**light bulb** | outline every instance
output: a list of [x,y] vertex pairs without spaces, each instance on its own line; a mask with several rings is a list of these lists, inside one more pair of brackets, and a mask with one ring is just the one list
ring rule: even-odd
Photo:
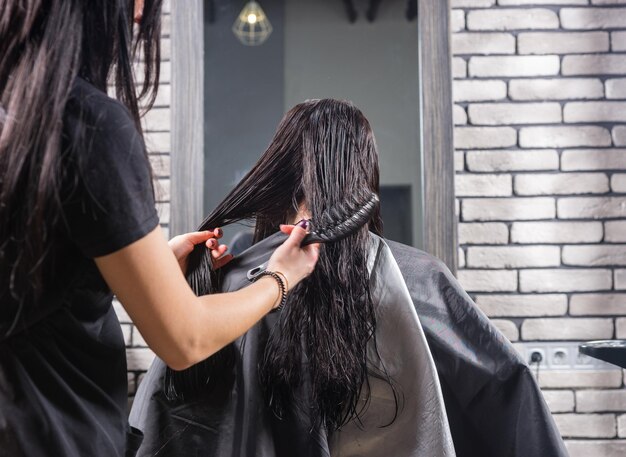
[[239,14],[232,28],[233,32],[244,45],[253,46],[257,46],[263,44],[272,33],[272,26],[265,13],[257,1],[252,0],[247,2]]

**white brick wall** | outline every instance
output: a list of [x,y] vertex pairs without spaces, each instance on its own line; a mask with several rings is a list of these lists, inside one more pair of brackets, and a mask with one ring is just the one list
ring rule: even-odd
[[[626,169],[626,149],[610,148],[593,150],[586,149],[564,150],[561,155],[561,167],[562,171],[593,170],[622,170]],[[614,131],[619,128],[617,126]]]
[[611,288],[612,282],[611,270],[607,269],[571,269],[558,268],[554,269],[525,269],[519,271],[520,292],[536,292],[540,293],[555,292],[574,292],[606,290]]
[[485,56],[475,57],[469,57],[468,71],[471,77],[506,77],[523,76],[548,75],[558,75],[560,62],[558,56],[505,56],[497,57]]
[[515,39],[513,35],[504,33],[500,34],[490,33],[457,33],[452,38],[452,46],[456,49],[458,54],[515,54]]
[[609,51],[609,34],[606,32],[582,32],[578,33],[568,32],[532,32],[518,34],[518,52],[521,54],[559,54],[576,53],[599,52],[605,52]]
[[[469,151],[465,154],[468,171],[475,172],[495,172],[518,171],[549,170],[557,170],[559,166],[559,157],[556,150],[489,150]],[[462,151],[457,152],[462,155]]]
[[584,102],[574,102],[566,103],[563,109],[563,115],[565,123],[598,122],[622,122],[626,121],[626,102],[613,101],[595,102],[586,101]]
[[581,438],[611,438],[616,437],[616,416],[613,414],[559,414],[554,416],[558,427],[564,437]]
[[535,267],[545,267],[558,266],[560,262],[560,248],[557,246],[501,246],[497,247],[491,246],[469,246],[466,251],[466,266],[469,268],[512,268]]
[[[161,84],[157,98],[153,108],[143,119],[144,136],[154,174],[156,179],[155,186],[157,206],[165,236],[169,238],[170,192],[170,161],[171,141],[170,128],[171,67],[170,58],[171,54],[169,0],[165,0],[164,7],[162,38],[161,42],[162,48]],[[132,402],[132,398],[142,377],[142,373],[147,370],[153,359],[154,355],[132,323],[130,318],[118,302],[114,302],[114,308],[122,326],[127,349],[128,376],[129,400],[129,407]],[[142,81],[142,67],[139,63],[136,68],[138,83]]]
[[[623,384],[623,377],[621,371],[617,370],[594,370],[584,371],[562,370],[544,371],[539,377],[539,383],[540,387],[553,389],[570,388],[578,389],[597,388],[621,388]],[[604,457],[602,454],[596,457]]]
[[609,316],[626,315],[626,294],[573,294],[570,299],[570,315],[605,315]]
[[508,241],[508,229],[505,223],[460,223],[458,227],[459,244],[506,244]]
[[592,340],[611,339],[613,332],[613,320],[606,318],[582,318],[578,319],[566,318],[529,318],[524,320],[521,327],[522,339],[529,340]]
[[470,104],[468,110],[469,119],[472,124],[481,125],[501,125],[524,124],[549,123],[559,123],[562,121],[561,110],[561,106],[557,103],[552,102],[548,103],[518,103],[513,105],[506,103],[479,103]]
[[502,81],[496,80],[466,80],[453,81],[453,92],[455,100],[459,102],[466,101],[500,100],[505,98],[507,94],[506,82]]
[[545,399],[550,409],[553,413],[564,412],[570,412],[574,411],[574,392],[569,390],[544,390],[543,393]]
[[578,198],[567,198],[559,199],[557,203],[557,209],[558,217],[564,219],[572,219],[591,218],[595,219],[614,218],[622,218],[626,217],[626,206],[624,197],[580,197]]
[[626,221],[609,221],[604,223],[605,231],[605,242],[622,242],[626,241]]
[[535,127],[531,127],[521,128],[519,134],[519,142],[521,147],[527,148],[548,147],[556,147],[560,148],[567,147],[594,146],[611,146],[611,136],[609,130],[602,127],[584,125],[575,127],[565,126]]
[[626,94],[626,78],[620,78],[618,79],[613,79],[607,80],[605,84],[606,90],[606,94],[607,98],[614,99],[614,98],[621,99],[625,98]]
[[514,9],[500,8],[492,8],[488,9],[482,9],[472,10],[467,13],[467,30],[507,30],[530,29],[554,29],[558,28],[559,24],[558,18],[555,12],[548,9],[540,8]]
[[608,193],[609,189],[609,180],[606,174],[600,173],[556,173],[550,174],[528,173],[515,176],[514,184],[515,194],[520,195],[555,195]]
[[623,412],[626,408],[626,390],[584,390],[576,393],[576,400],[577,410],[581,412]]
[[[624,23],[623,17],[626,17],[626,8],[562,8],[560,12],[561,26],[565,29],[601,29],[624,28]],[[602,3],[608,4],[611,3],[620,3],[606,1],[604,2],[593,2],[597,4]]]
[[517,276],[514,271],[502,270],[483,270],[463,269],[458,272],[458,278],[461,284],[467,291],[488,292],[515,291],[517,288]]
[[491,198],[463,199],[461,204],[462,218],[463,221],[480,221],[497,220],[501,221],[524,220],[551,219],[555,217],[555,200],[552,198],[539,197],[535,198]]
[[576,75],[596,75],[600,74],[611,75],[624,75],[626,72],[626,62],[621,55],[615,54],[594,54],[590,55],[567,55],[563,57],[561,72],[563,76]]
[[[464,263],[457,276],[482,309],[512,342],[626,338],[626,192],[626,147],[626,114],[626,0],[452,0],[454,14],[464,18],[452,40],[454,67],[453,97],[467,116],[465,125],[455,128],[459,242]],[[626,391],[621,371],[564,371],[541,372],[539,381],[572,457],[614,457],[626,455]]]
[[517,134],[514,128],[506,127],[460,127],[455,129],[454,136],[455,147],[460,148],[476,149],[485,148],[510,147],[516,145]]
[[566,294],[509,294],[505,295],[493,294],[486,295],[476,294],[475,299],[478,306],[490,317],[526,317],[549,316],[558,316],[565,315],[567,311],[568,298]]
[[623,457],[626,447],[626,440],[616,440],[612,441],[606,440],[570,440],[572,441],[566,442],[570,457]]
[[513,100],[556,100],[579,99],[595,99],[602,98],[604,93],[604,86],[601,80],[596,78],[556,78],[549,79],[536,78],[528,79],[513,79],[509,81],[509,97]]
[[515,222],[511,224],[511,241],[514,243],[531,244],[536,243],[550,243],[557,244],[568,243],[601,242],[603,234],[603,228],[602,223],[598,222]]
[[456,185],[456,194],[459,196],[508,196],[512,195],[512,180],[510,175],[475,174],[465,174],[457,176]]

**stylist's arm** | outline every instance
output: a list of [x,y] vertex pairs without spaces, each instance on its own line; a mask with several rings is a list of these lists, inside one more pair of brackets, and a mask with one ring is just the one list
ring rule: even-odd
[[[96,264],[109,286],[118,298],[152,350],[173,369],[182,370],[210,356],[243,334],[281,301],[277,282],[272,277],[265,277],[245,288],[235,292],[197,297],[186,282],[179,263],[167,243],[160,228],[158,227],[145,237],[114,253],[95,259]],[[267,269],[283,272],[291,288],[311,273],[318,259],[319,245],[299,246],[307,231],[299,227],[282,229],[291,232],[289,238],[273,253]]]

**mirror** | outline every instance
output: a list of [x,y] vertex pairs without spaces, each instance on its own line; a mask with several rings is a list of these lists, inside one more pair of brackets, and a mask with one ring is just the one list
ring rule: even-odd
[[[422,248],[423,231],[422,186],[422,163],[419,126],[418,31],[415,19],[417,0],[337,0],[262,0],[252,6],[244,1],[210,0],[204,3],[204,214],[208,214],[253,165],[267,146],[282,115],[294,105],[307,99],[334,98],[351,100],[370,121],[378,143],[381,177],[381,205],[386,237]],[[243,10],[242,21],[235,24]]]

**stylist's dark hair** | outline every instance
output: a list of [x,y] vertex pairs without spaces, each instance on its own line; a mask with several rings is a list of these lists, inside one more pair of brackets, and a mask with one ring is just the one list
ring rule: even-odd
[[[312,415],[316,423],[333,431],[360,413],[359,400],[363,385],[367,387],[367,346],[374,335],[376,320],[370,292],[367,258],[370,238],[368,230],[382,236],[382,222],[377,209],[368,224],[348,238],[321,246],[319,261],[313,274],[293,289],[266,346],[259,372],[261,384],[266,390],[266,400],[278,417],[285,417],[296,393],[305,385],[313,407]],[[279,231],[279,223],[287,223],[297,212],[300,204],[305,204],[315,222],[328,208],[337,208],[352,196],[366,190],[379,193],[378,159],[372,130],[365,116],[349,102],[326,99],[305,102],[294,107],[284,116],[268,148],[253,168],[201,225],[202,230],[256,217],[255,242]],[[229,347],[203,362],[182,372],[168,371],[165,388],[169,398],[181,398],[193,391],[211,388],[211,380],[228,373]],[[197,294],[205,294],[219,289],[220,277],[211,268],[211,261],[204,248],[192,252],[188,269],[188,281]],[[310,379],[301,379],[300,374],[305,372]]]
[[[27,305],[35,305],[40,299],[47,272],[54,267],[53,235],[62,217],[61,185],[63,177],[61,138],[64,112],[75,76],[80,76],[105,92],[108,84],[114,84],[118,98],[127,107],[140,131],[139,99],[145,99],[144,106],[149,109],[155,98],[159,80],[161,0],[146,0],[142,22],[137,30],[133,30],[133,0],[13,0],[0,2],[0,283],[0,304],[12,303],[16,306],[14,326]],[[145,72],[141,89],[137,96],[133,68],[133,58],[139,53],[143,54]]]

